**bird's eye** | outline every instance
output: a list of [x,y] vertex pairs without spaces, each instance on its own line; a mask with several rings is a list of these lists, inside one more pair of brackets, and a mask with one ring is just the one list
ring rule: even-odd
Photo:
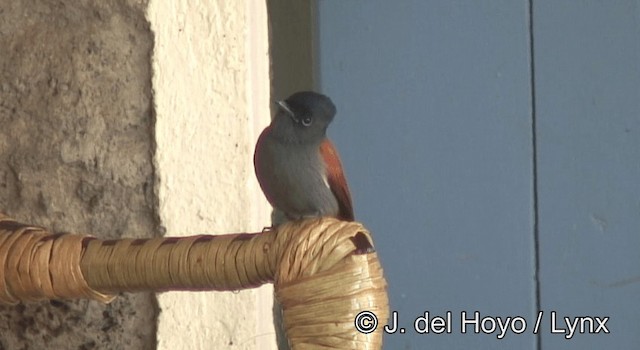
[[311,119],[313,118],[306,116],[308,117],[305,117],[301,118],[301,122],[303,126],[307,127],[311,125],[313,120]]

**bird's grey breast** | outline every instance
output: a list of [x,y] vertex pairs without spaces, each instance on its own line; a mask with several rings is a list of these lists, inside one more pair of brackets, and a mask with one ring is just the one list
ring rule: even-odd
[[270,185],[274,192],[278,192],[277,198],[282,199],[280,203],[273,203],[291,217],[305,217],[323,215],[336,215],[338,211],[338,203],[328,184],[324,162],[319,152],[319,144],[291,144],[280,142],[273,142],[269,151],[271,164],[263,164],[272,175],[268,178],[273,179],[274,183]]

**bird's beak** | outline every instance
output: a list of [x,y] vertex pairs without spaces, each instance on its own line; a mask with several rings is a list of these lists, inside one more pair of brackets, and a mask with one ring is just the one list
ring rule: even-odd
[[276,101],[276,104],[282,108],[292,119],[294,122],[298,123],[298,119],[296,118],[294,113],[291,109],[286,102],[281,100],[282,101]]

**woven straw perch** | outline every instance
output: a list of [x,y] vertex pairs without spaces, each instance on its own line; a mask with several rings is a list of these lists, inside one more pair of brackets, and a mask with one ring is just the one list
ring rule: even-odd
[[[377,255],[373,252],[371,234],[359,223],[323,218],[285,224],[264,233],[221,235],[203,235],[175,238],[102,240],[86,235],[52,233],[43,228],[20,223],[0,214],[0,303],[11,304],[48,299],[88,298],[105,302],[112,301],[114,293],[139,291],[202,290],[231,291],[255,287],[265,283],[274,283],[276,296],[283,308],[283,326],[292,349],[380,349],[382,345],[382,327],[388,320],[388,301],[385,282]],[[366,335],[355,330],[354,321],[360,311],[370,311],[378,315],[379,325],[375,332]]]

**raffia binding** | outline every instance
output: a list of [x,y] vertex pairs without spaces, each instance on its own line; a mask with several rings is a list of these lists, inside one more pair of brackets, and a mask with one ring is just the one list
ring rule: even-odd
[[[285,224],[267,232],[254,234],[206,235],[175,238],[100,240],[87,235],[54,234],[40,227],[22,224],[0,214],[0,303],[10,304],[48,299],[88,298],[104,302],[112,301],[114,293],[143,291],[194,290],[232,291],[255,287],[265,283],[274,283],[276,295],[283,308],[284,327],[292,349],[380,349],[382,342],[381,328],[387,321],[389,313],[385,279],[376,252],[358,254],[358,241],[364,240],[373,247],[370,233],[359,223],[323,218]],[[379,330],[364,335],[355,330],[354,319],[362,311],[371,311],[378,316]]]
[[83,241],[90,236],[70,234],[53,234],[40,227],[22,224],[0,214],[0,268],[0,303],[15,304],[21,301],[25,302],[52,299],[85,298],[108,302],[112,300],[113,296],[101,293],[88,286],[80,267]]

